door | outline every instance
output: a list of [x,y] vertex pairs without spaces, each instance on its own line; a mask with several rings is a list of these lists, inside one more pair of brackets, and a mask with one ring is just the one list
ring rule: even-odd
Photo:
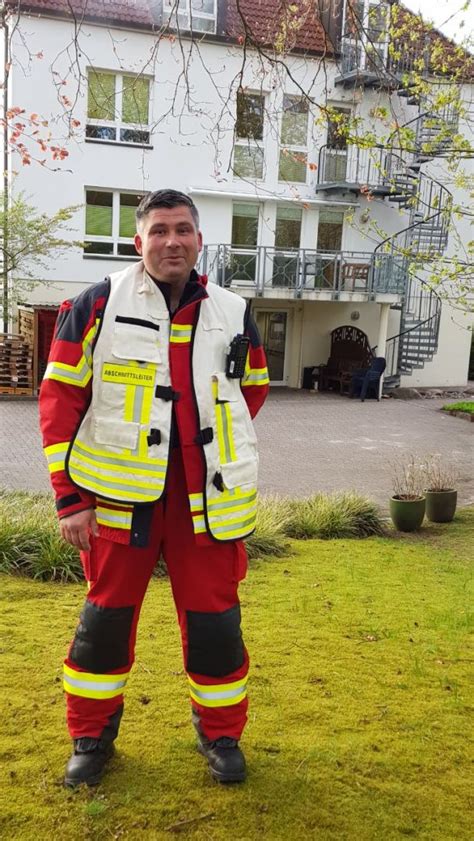
[[288,311],[276,310],[257,310],[255,313],[256,324],[259,331],[266,354],[269,373],[270,385],[286,385],[287,381],[286,368],[286,351],[288,335]]

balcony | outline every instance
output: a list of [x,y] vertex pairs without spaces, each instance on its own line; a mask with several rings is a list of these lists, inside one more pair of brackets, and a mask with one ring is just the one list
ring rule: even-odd
[[212,281],[223,287],[232,289],[247,298],[262,297],[283,299],[300,298],[311,300],[376,300],[379,295],[395,296],[397,302],[405,290],[407,269],[405,257],[391,254],[376,254],[369,252],[344,251],[324,252],[307,249],[277,249],[273,247],[238,248],[225,244],[204,246],[197,269]]
[[320,149],[319,158],[317,191],[324,191],[328,192],[345,190],[357,193],[370,193],[371,195],[384,197],[401,204],[406,203],[415,192],[416,184],[416,174],[408,169],[413,161],[413,155],[407,153],[403,157],[383,147],[362,148],[350,145],[341,149],[324,146]]
[[335,84],[350,87],[361,85],[365,87],[378,87],[396,89],[409,86],[410,78],[414,72],[418,77],[421,72],[426,72],[429,65],[429,38],[427,37],[420,42],[410,44],[408,50],[406,42],[394,41],[389,44],[383,41],[378,43],[369,41],[362,34],[360,38],[343,38],[340,47],[340,75],[336,77]]

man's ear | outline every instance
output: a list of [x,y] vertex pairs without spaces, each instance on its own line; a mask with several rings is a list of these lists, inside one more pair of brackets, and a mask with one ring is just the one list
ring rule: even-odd
[[198,231],[198,248],[199,252],[201,252],[203,245],[203,239],[202,232],[200,231]]
[[134,237],[134,242],[137,253],[141,256],[142,254],[142,241],[141,237],[137,232]]

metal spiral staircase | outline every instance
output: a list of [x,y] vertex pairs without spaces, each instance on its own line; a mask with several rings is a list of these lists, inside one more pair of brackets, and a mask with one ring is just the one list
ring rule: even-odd
[[[389,88],[407,100],[407,104],[418,108],[418,114],[398,129],[414,128],[413,152],[409,153],[396,148],[396,139],[393,134],[385,146],[383,165],[377,164],[380,178],[371,186],[369,178],[362,182],[369,185],[370,192],[406,209],[409,214],[408,226],[379,243],[375,249],[373,274],[374,288],[404,289],[402,304],[394,307],[401,310],[399,333],[387,340],[386,351],[387,364],[384,390],[389,391],[398,386],[402,375],[409,375],[432,360],[437,351],[441,311],[441,299],[424,278],[425,264],[431,259],[440,257],[447,247],[452,204],[452,194],[441,184],[422,170],[423,164],[444,155],[451,143],[451,133],[457,129],[457,114],[452,104],[447,104],[442,113],[430,111],[429,103],[410,86],[410,71],[414,66],[413,55],[407,65],[406,50],[400,50],[402,57],[395,63],[388,58],[384,63]],[[346,87],[361,83],[366,87],[380,87],[380,68],[374,73],[373,60],[367,61],[349,42],[346,52],[342,44],[342,74],[336,82]],[[354,185],[347,182],[359,180],[359,193],[361,181],[356,177],[345,178],[344,189],[353,189]],[[326,183],[320,183],[320,189],[336,189],[327,177]],[[323,167],[330,151],[326,147],[319,162]],[[380,158],[380,148],[370,150],[374,160]]]

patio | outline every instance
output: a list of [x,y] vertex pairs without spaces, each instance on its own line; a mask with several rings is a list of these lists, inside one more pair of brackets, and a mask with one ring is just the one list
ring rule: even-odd
[[[474,504],[474,441],[472,425],[438,411],[447,399],[365,401],[349,400],[336,394],[274,388],[256,421],[260,450],[260,487],[262,492],[302,496],[315,492],[354,489],[371,497],[386,509],[391,490],[390,463],[412,453],[419,455],[437,452],[457,466],[460,478],[458,487],[460,505]],[[2,466],[0,484],[9,489],[49,490],[49,483],[38,430],[36,401],[2,401],[0,408],[0,462]]]

